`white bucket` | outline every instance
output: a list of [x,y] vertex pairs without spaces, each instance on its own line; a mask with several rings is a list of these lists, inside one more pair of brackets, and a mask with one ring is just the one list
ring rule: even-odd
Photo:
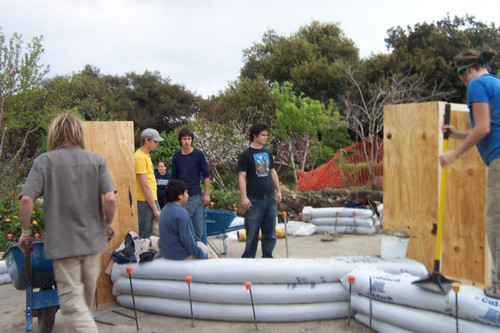
[[410,238],[409,233],[403,231],[395,230],[387,229],[389,230],[384,230],[381,242],[381,258],[388,259],[400,259],[405,258]]

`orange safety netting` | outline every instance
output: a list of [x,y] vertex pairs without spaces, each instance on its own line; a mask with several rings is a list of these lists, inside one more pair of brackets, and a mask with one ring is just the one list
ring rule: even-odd
[[[297,170],[298,180],[294,190],[298,191],[325,188],[371,188],[372,184],[379,187],[383,186],[383,150],[382,139],[378,137],[373,138],[355,143],[343,149],[340,149],[330,161],[323,165],[315,169],[308,171]],[[374,164],[374,178],[370,177],[368,168]],[[367,164],[367,156],[369,162]]]

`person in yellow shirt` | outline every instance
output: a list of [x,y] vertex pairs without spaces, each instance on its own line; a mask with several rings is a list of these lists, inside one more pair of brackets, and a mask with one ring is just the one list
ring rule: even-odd
[[151,235],[153,223],[158,223],[158,219],[160,215],[160,209],[157,200],[157,190],[153,164],[149,154],[157,148],[159,144],[163,140],[156,129],[148,128],[141,132],[141,147],[136,151],[134,156],[135,160],[136,186],[137,197],[138,215],[139,237],[148,239]]

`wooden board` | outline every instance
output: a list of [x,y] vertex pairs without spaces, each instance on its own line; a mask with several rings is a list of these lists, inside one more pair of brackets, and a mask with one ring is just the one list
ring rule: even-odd
[[98,304],[103,304],[115,302],[115,299],[111,292],[112,286],[110,279],[104,272],[111,259],[111,254],[123,241],[126,234],[130,231],[138,232],[136,194],[135,175],[134,152],[133,122],[127,121],[121,121],[119,122],[84,122],[85,148],[89,151],[95,152],[100,154],[105,158],[112,182],[117,191],[117,209],[113,224],[115,232],[115,236],[109,243],[106,251],[102,254],[101,261],[101,272],[97,281],[97,300]]
[[[441,102],[424,103],[386,106],[384,110],[384,175],[391,175],[384,178],[384,228],[408,231],[411,236],[407,256],[424,263],[429,271],[433,272],[436,244],[435,230],[437,226],[441,169],[438,158],[443,146],[443,140],[440,128],[443,119],[445,103]],[[486,241],[484,233],[484,210],[486,169],[475,148],[470,150],[448,168],[445,195],[441,270],[442,274],[486,284],[488,277],[489,253],[486,249]],[[468,129],[468,109],[464,105],[452,104],[451,122],[461,129]],[[448,148],[452,149],[460,144],[460,140],[450,139]]]
[[[445,203],[443,217],[443,259],[444,257],[442,268],[443,274],[485,284],[491,284],[491,260],[484,227],[484,215],[486,195],[486,174],[487,170],[475,146],[447,167],[447,181],[445,195]],[[450,122],[462,130],[470,130],[469,109],[464,105],[460,105],[463,112],[452,112]],[[449,139],[448,150],[453,150],[461,144],[462,140]]]

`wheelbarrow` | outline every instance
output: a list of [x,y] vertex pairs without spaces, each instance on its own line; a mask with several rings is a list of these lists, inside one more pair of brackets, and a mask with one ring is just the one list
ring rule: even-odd
[[[38,317],[38,332],[51,332],[53,328],[55,320],[55,314],[59,305],[56,282],[55,282],[52,264],[52,260],[43,259],[44,241],[36,241],[32,252],[28,254],[23,254],[17,245],[13,245],[4,253],[3,257],[6,261],[6,265],[14,287],[19,290],[26,290],[25,331],[29,332],[33,331],[33,317]],[[38,288],[38,292],[33,290]]]
[[222,255],[225,257],[227,255],[226,234],[228,232],[244,228],[244,225],[230,226],[236,216],[236,213],[230,211],[222,210],[206,209],[207,215],[206,221],[207,227],[207,235],[210,236],[216,235],[222,239],[223,247],[223,251],[220,251],[215,244],[209,241],[207,242],[210,246],[216,253],[219,257]]

